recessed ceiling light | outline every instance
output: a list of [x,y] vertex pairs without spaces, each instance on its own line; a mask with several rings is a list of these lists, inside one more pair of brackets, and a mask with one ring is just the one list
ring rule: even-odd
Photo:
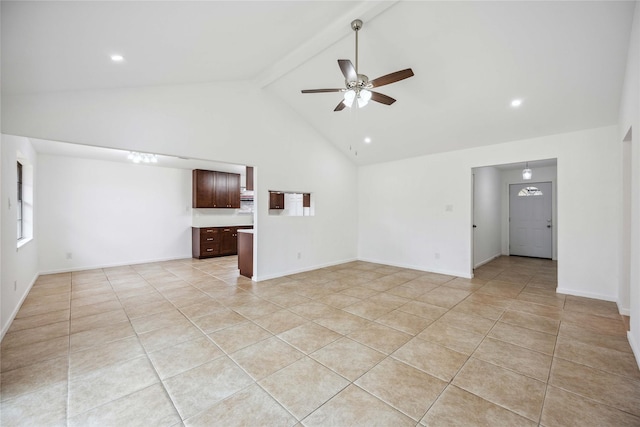
[[522,100],[520,99],[515,99],[511,101],[511,106],[513,107],[517,107],[521,106],[522,102]]
[[365,137],[364,140],[364,142],[368,144],[371,143],[371,138],[369,137]]
[[111,60],[115,62],[122,62],[124,59],[123,55],[115,54],[110,56]]

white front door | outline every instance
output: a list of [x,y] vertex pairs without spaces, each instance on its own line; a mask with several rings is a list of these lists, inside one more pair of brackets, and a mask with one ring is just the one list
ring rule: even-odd
[[552,259],[552,189],[550,181],[540,183],[510,184],[509,213],[510,217],[509,230],[510,255],[546,258]]

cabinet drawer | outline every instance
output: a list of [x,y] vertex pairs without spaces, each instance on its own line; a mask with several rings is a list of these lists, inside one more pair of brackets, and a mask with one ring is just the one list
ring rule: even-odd
[[218,255],[220,252],[220,246],[218,242],[211,243],[205,242],[201,242],[200,247],[200,252],[201,256],[212,255]]
[[214,237],[217,241],[219,234],[219,229],[217,228],[201,228],[200,231],[200,236],[201,240],[206,240],[207,237]]
[[219,243],[220,239],[220,238],[219,234],[215,233],[216,234],[212,233],[206,235],[202,234],[201,233],[200,239],[200,243],[202,244],[206,244]]

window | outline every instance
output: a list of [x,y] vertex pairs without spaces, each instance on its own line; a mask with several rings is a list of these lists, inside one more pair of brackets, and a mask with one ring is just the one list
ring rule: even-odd
[[536,187],[526,187],[522,189],[521,189],[518,194],[519,197],[524,196],[539,196],[543,195],[543,192]]
[[17,162],[17,220],[17,239],[20,240],[24,238],[24,233],[23,210],[23,167],[21,163]]
[[17,150],[16,155],[17,160],[16,165],[16,188],[15,199],[10,196],[10,209],[13,210],[15,204],[15,213],[17,221],[16,226],[17,236],[16,245],[18,249],[33,239],[34,212],[33,205],[34,185],[33,187],[34,167],[30,162],[28,158]]

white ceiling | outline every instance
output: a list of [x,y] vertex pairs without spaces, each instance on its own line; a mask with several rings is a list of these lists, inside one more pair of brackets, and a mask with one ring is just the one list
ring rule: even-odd
[[[288,104],[299,116],[360,165],[607,125],[616,124],[635,2],[590,1],[556,2],[456,2],[410,1],[395,2],[271,1],[243,2],[205,1],[58,2],[2,1],[2,93],[21,93],[195,83],[209,81],[253,81]],[[333,112],[341,94],[301,94],[300,89],[341,87],[344,83],[336,59],[354,59],[354,37],[349,25],[355,17],[365,21],[360,34],[360,71],[372,78],[411,66],[416,76],[378,90],[399,100],[391,106],[372,103],[365,108]],[[125,55],[125,63],[115,64],[108,58],[113,52]],[[515,110],[508,105],[513,98],[523,98],[523,105]],[[363,142],[365,135],[373,139],[371,145]]]

